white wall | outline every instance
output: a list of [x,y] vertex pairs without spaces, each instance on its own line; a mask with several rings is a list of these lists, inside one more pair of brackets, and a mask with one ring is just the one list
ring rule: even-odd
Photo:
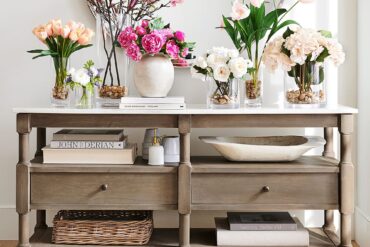
[[358,105],[360,113],[358,119],[358,153],[357,197],[356,220],[356,239],[360,246],[370,246],[370,195],[369,191],[370,185],[370,160],[369,147],[370,133],[369,129],[370,123],[369,98],[370,87],[369,80],[369,63],[370,51],[369,47],[370,39],[370,30],[368,25],[370,22],[370,17],[367,10],[370,8],[370,2],[366,0],[358,0],[358,64]]
[[[31,60],[31,55],[25,52],[42,46],[31,33],[33,27],[52,18],[59,17],[66,21],[72,19],[83,22],[90,27],[95,27],[95,23],[86,6],[84,0],[33,0],[31,1],[5,1],[0,9],[0,29],[2,34],[0,44],[0,53],[2,57],[0,61],[0,73],[2,81],[0,85],[1,113],[0,135],[3,139],[0,143],[0,154],[1,160],[0,171],[0,239],[17,239],[17,216],[14,209],[15,199],[15,166],[17,162],[17,135],[15,131],[15,116],[10,109],[16,106],[37,106],[49,104],[49,96],[53,78],[53,73],[50,59]],[[214,45],[232,46],[225,32],[214,28],[220,24],[221,14],[230,14],[230,0],[186,0],[184,4],[175,9],[162,11],[164,18],[171,21],[173,28],[183,29],[187,34],[189,39],[196,41],[199,54]],[[317,3],[310,6],[299,7],[293,16],[306,25],[320,29],[336,29],[337,21],[336,0]],[[209,154],[216,154],[213,150],[197,140],[197,136],[202,135],[270,135],[287,133],[292,134],[306,134],[304,130],[262,130],[258,129],[248,130],[232,129],[227,132],[218,129],[210,130],[201,129],[193,131],[192,140],[192,151],[194,155]],[[179,69],[176,73],[176,82],[171,95],[185,95],[188,103],[205,103],[204,86],[202,82],[190,78],[189,71]],[[282,98],[283,83],[282,74],[270,75],[266,72],[265,101],[269,104],[273,103]],[[314,225],[318,226],[322,224],[322,212],[296,212],[307,225]],[[96,52],[94,48],[80,52],[72,58],[73,65],[77,67],[82,65],[88,58],[96,59]],[[177,222],[176,211],[168,214],[160,213],[155,222],[161,226],[176,226]],[[191,222],[197,226],[208,226],[212,221],[212,217],[209,213],[205,214],[196,212]],[[131,140],[140,143],[143,136],[143,130],[129,130]],[[352,74],[353,65],[347,62],[342,68]],[[176,130],[163,130],[163,132],[175,134]],[[336,75],[335,71],[329,75],[335,81]],[[331,97],[336,101],[336,94],[333,90]],[[35,140],[33,131],[31,141],[34,145]],[[316,130],[308,130],[314,133],[322,134]]]

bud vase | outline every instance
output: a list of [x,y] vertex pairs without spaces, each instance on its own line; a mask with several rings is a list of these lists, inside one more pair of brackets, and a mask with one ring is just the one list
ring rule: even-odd
[[245,82],[245,105],[248,107],[261,107],[262,105],[263,89],[263,70],[261,65],[259,69],[249,73],[249,77]]
[[53,57],[53,63],[55,71],[55,81],[54,85],[52,89],[51,98],[51,102],[52,106],[57,107],[68,107],[69,105],[69,89],[66,85],[65,81],[67,76],[67,72],[69,63],[69,58],[65,57],[61,57],[57,56],[59,57]]
[[291,107],[318,107],[325,106],[327,97],[325,81],[325,71],[323,63],[311,62],[307,62],[302,65],[297,65],[285,74],[285,92],[286,106]]
[[226,82],[217,81],[212,78],[208,77],[207,80],[208,86],[207,103],[207,107],[211,109],[236,109],[240,107],[239,81],[236,79],[230,79]]
[[94,93],[94,89],[90,90],[85,87],[78,86],[73,88],[74,107],[76,108],[83,109],[90,109],[95,107],[95,100]]

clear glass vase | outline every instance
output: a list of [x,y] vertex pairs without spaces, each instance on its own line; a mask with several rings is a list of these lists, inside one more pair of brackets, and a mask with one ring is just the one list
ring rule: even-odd
[[129,17],[122,12],[122,13],[111,11],[113,9],[109,8],[105,13],[96,13],[96,42],[98,62],[98,66],[104,69],[102,77],[103,81],[101,86],[97,95],[98,103],[103,106],[109,106],[118,105],[121,98],[128,95],[128,83],[129,67],[130,65],[129,60],[117,43],[119,33],[127,26],[133,24]]
[[90,109],[95,107],[95,100],[94,91],[96,90],[89,90],[85,87],[81,87],[79,86],[73,88],[74,107],[76,108],[83,109]]
[[53,57],[53,63],[55,71],[55,80],[53,88],[52,86],[51,98],[51,102],[52,106],[57,107],[68,107],[70,102],[69,101],[69,89],[66,84],[65,82],[66,80],[69,63],[69,58],[65,57],[61,57],[57,56],[59,57]]
[[325,106],[327,97],[325,81],[325,72],[324,63],[308,62],[302,65],[297,65],[285,74],[285,92],[286,106],[291,107],[306,107],[304,106],[313,107],[318,107]]
[[261,107],[262,105],[263,93],[263,68],[261,65],[260,68],[257,70],[250,73],[247,80],[245,82],[245,105],[248,107]]
[[217,81],[212,78],[208,77],[207,80],[208,87],[207,100],[207,107],[211,109],[236,109],[240,107],[240,102],[239,83],[238,79],[231,79],[226,82]]

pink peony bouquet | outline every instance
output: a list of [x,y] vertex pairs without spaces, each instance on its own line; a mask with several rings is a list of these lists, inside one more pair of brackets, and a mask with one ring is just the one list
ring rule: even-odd
[[119,35],[118,40],[121,46],[125,51],[128,57],[135,61],[141,60],[142,56],[146,54],[153,55],[161,53],[167,55],[172,59],[180,60],[185,58],[194,47],[195,43],[185,41],[185,34],[181,31],[173,31],[168,25],[164,25],[160,17],[150,22],[144,19],[139,26],[134,27],[130,26],[125,28]]

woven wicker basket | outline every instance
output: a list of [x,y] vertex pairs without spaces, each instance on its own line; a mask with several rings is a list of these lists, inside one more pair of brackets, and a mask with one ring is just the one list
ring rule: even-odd
[[149,242],[153,229],[153,219],[151,211],[68,211],[64,210],[58,212],[53,221],[54,225],[52,236],[52,242],[56,244],[79,244],[84,245],[88,244],[93,245],[144,245]]

